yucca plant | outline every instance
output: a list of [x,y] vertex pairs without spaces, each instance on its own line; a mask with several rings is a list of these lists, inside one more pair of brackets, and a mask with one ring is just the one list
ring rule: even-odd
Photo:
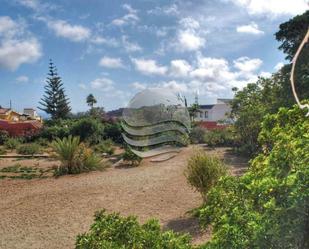
[[68,174],[72,174],[76,172],[80,166],[77,159],[78,152],[80,148],[80,138],[78,137],[72,137],[71,135],[62,139],[56,138],[56,140],[52,142],[52,147],[55,153],[57,158],[61,161],[62,165],[66,170]]

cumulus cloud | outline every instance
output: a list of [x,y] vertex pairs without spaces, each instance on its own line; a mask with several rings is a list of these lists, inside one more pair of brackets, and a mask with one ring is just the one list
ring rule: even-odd
[[146,89],[147,87],[147,85],[139,82],[134,82],[130,85],[137,90],[141,91],[142,90]]
[[192,69],[190,64],[185,60],[172,60],[170,63],[170,75],[174,77],[186,77],[190,71]]
[[112,68],[124,68],[124,66],[121,58],[118,58],[108,57],[105,56],[101,58],[99,62],[99,65],[103,67]]
[[60,37],[66,38],[74,42],[80,42],[85,40],[89,38],[91,34],[91,30],[86,27],[79,25],[72,25],[67,22],[63,20],[48,20],[47,23],[48,27],[55,32],[56,35]]
[[26,83],[30,80],[29,79],[27,76],[23,75],[18,77],[17,76],[16,81],[19,83]]
[[112,47],[117,47],[119,46],[119,42],[116,39],[112,38],[107,38],[100,36],[93,36],[90,41],[91,41],[91,43],[98,45],[106,45]]
[[85,90],[87,89],[87,86],[84,84],[82,83],[78,85],[80,89]]
[[280,70],[284,65],[284,63],[280,62],[276,64],[274,68],[276,71]]
[[181,51],[194,51],[199,50],[199,49],[204,47],[205,45],[206,40],[205,39],[201,33],[200,26],[198,21],[190,17],[186,17],[188,18],[184,18],[179,21],[179,30],[177,34],[176,42],[174,42],[173,46],[177,49]]
[[137,71],[141,72],[142,74],[149,75],[165,75],[167,71],[167,67],[165,66],[158,65],[156,61],[151,59],[147,60],[148,59],[139,59],[133,58],[131,59]]
[[104,77],[102,78],[98,78],[90,82],[90,85],[92,89],[99,90],[104,92],[108,92],[112,90],[114,90],[114,82],[110,79]]
[[127,11],[127,15],[126,13],[123,17],[115,19],[112,22],[112,24],[116,26],[122,26],[130,24],[135,24],[138,20],[139,22],[139,17],[137,15],[137,10],[136,10],[130,6],[132,5],[127,4],[123,4],[122,7],[124,9]]
[[260,30],[258,26],[255,22],[251,22],[250,24],[246,25],[238,26],[236,29],[238,33],[246,33],[255,35],[259,35],[264,34],[264,31]]
[[4,68],[13,71],[17,69],[21,64],[28,63],[32,63],[37,61],[42,55],[41,49],[41,45],[37,39],[28,31],[26,29],[23,23],[16,22],[7,16],[1,16],[0,19],[0,68]]
[[249,14],[256,15],[266,15],[272,17],[276,17],[282,15],[295,15],[303,13],[308,7],[306,0],[279,0],[281,1],[275,0],[230,0],[230,1],[239,6],[243,7],[247,10]]
[[141,46],[139,44],[132,42],[129,41],[127,36],[122,36],[122,42],[124,49],[128,52],[139,52],[143,50]]
[[148,10],[147,12],[148,14],[161,15],[175,16],[179,15],[180,11],[179,13],[178,6],[175,4],[171,4],[171,5],[160,7],[157,6],[156,8]]
[[233,61],[234,65],[234,67],[238,69],[243,72],[247,73],[257,71],[255,70],[259,69],[263,62],[259,58],[251,59],[247,57],[241,57],[236,60]]

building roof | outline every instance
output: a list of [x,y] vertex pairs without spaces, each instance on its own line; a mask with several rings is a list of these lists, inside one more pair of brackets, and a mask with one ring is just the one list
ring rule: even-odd
[[8,108],[0,108],[0,114],[5,114],[9,111],[11,110]]
[[199,108],[204,109],[212,109],[214,105],[214,104],[210,105],[199,105]]

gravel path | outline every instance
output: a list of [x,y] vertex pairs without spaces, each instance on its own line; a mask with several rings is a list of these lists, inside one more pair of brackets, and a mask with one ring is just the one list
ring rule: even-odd
[[93,221],[93,215],[96,210],[103,209],[119,212],[124,215],[136,214],[141,222],[153,217],[158,218],[165,229],[173,229],[177,231],[190,232],[197,243],[206,240],[210,236],[206,233],[201,234],[198,229],[197,221],[185,213],[201,204],[201,197],[189,187],[183,174],[188,157],[192,154],[193,149],[190,147],[185,149],[180,154],[168,161],[157,163],[145,161],[137,168],[110,168],[103,172],[94,172],[72,176],[64,176],[57,179],[53,178],[26,180],[0,180],[0,249],[19,249],[46,248],[51,249],[62,248],[74,248],[75,239],[77,234],[88,231],[90,225]]

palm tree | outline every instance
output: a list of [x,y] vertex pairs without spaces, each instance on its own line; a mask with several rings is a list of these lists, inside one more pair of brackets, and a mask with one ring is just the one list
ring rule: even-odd
[[93,95],[94,94],[89,94],[87,97],[86,101],[89,107],[90,106],[92,110],[93,108],[95,103],[96,105],[97,101]]

